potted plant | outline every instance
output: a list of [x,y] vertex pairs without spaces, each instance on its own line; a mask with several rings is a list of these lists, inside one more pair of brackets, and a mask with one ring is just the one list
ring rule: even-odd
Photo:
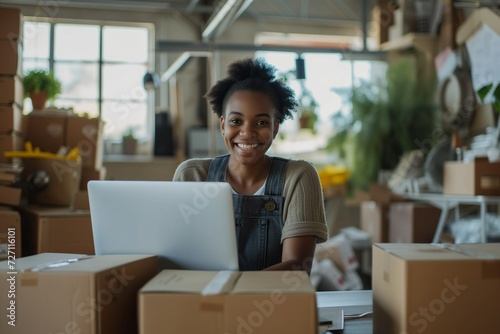
[[33,105],[33,110],[44,110],[47,100],[53,100],[61,91],[61,83],[54,76],[52,72],[48,72],[44,70],[37,69],[29,71],[23,78],[23,84],[26,97],[30,97]]
[[354,88],[346,94],[347,101],[352,107],[351,113],[345,114],[340,111],[334,115],[333,122],[337,133],[329,141],[328,148],[338,153],[339,157],[344,160],[350,171],[350,191],[367,189],[371,183],[377,182],[380,170],[394,170],[404,153],[421,148],[422,143],[432,137],[432,133],[438,125],[439,119],[438,109],[434,100],[436,81],[434,75],[425,75],[418,71],[415,63],[410,56],[390,64],[388,68],[385,80],[372,83],[364,83]]
[[316,109],[317,103],[309,92],[304,89],[302,96],[298,99],[299,105],[299,116],[300,116],[299,120],[300,128],[304,129],[308,129],[315,133],[315,125],[318,119],[318,114],[317,116]]
[[122,153],[128,155],[132,155],[136,154],[138,141],[135,135],[135,131],[134,127],[130,127],[123,133],[122,138]]

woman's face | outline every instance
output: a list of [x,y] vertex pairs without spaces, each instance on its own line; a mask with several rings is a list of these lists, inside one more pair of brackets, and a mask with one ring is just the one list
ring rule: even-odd
[[244,165],[261,162],[272,143],[279,129],[279,122],[276,116],[276,111],[272,99],[265,93],[246,90],[234,92],[228,100],[225,107],[224,114],[220,119],[220,130],[223,135],[226,146],[231,154],[231,157]]

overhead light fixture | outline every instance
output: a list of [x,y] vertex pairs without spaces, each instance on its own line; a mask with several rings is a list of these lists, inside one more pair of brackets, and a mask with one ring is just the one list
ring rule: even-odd
[[296,79],[305,79],[305,62],[303,58],[299,55],[295,60],[296,67],[295,69],[295,73]]
[[185,66],[190,59],[190,58],[195,57],[209,57],[211,56],[211,52],[205,51],[197,51],[193,52],[185,52],[181,54],[167,70],[162,74],[160,79],[162,83],[167,81],[178,72],[181,68]]
[[160,78],[158,74],[154,72],[148,72],[144,75],[143,80],[143,85],[146,90],[152,90],[157,89],[160,83]]
[[209,20],[209,22],[204,30],[203,29],[202,36],[203,40],[208,40],[213,39],[218,36],[232,24],[248,7],[254,0],[226,0],[222,6]]

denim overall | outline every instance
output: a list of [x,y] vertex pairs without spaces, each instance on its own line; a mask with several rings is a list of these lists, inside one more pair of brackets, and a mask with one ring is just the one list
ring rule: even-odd
[[[245,195],[233,194],[233,201],[238,248],[239,266],[241,271],[260,270],[280,262],[282,257],[282,248],[281,239],[283,206],[284,200],[282,196],[285,180],[285,176],[288,160],[274,157],[273,156],[263,195]],[[225,155],[214,158],[210,165],[207,176],[207,181],[225,182],[227,165],[230,155]]]

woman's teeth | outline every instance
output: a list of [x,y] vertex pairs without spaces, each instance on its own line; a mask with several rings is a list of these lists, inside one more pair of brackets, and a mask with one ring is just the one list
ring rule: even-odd
[[237,144],[237,146],[243,149],[251,149],[257,147],[257,144],[248,145],[244,144]]

